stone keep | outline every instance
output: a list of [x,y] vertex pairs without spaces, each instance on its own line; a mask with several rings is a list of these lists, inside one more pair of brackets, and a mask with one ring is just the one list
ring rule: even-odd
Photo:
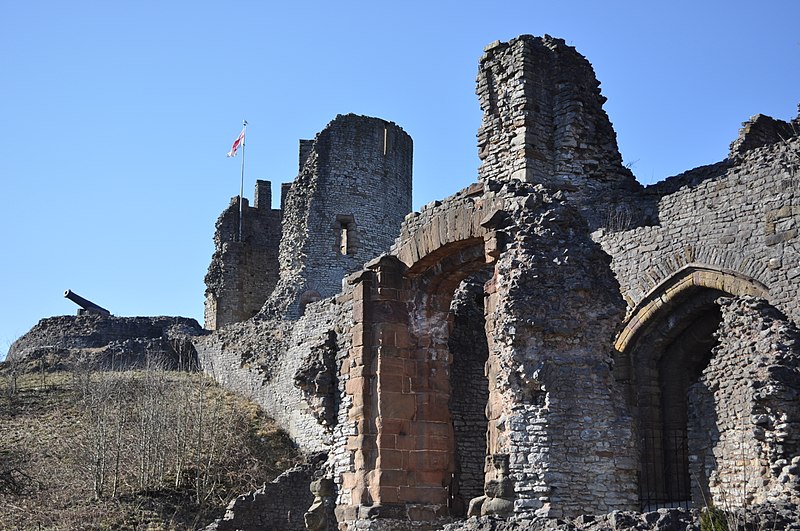
[[[476,91],[484,114],[477,140],[481,163],[476,184],[407,216],[393,195],[410,191],[411,140],[395,125],[372,118],[339,117],[311,143],[301,143],[301,173],[286,193],[275,286],[255,319],[238,322],[196,341],[199,359],[223,383],[251,394],[303,448],[328,454],[315,474],[333,482],[336,510],[317,529],[409,529],[414,522],[474,514],[525,517],[561,517],[724,501],[742,505],[797,500],[800,477],[797,432],[800,427],[800,348],[796,324],[800,316],[800,134],[800,117],[788,123],[759,115],[746,122],[727,159],[642,188],[623,165],[591,64],[561,39],[525,36],[488,46],[480,62]],[[362,196],[369,185],[395,187],[384,197]]]
[[348,274],[359,269],[366,261],[388,250],[397,234],[400,225],[411,206],[413,144],[411,138],[397,125],[383,120],[349,114],[337,117],[312,142],[304,142],[301,147],[301,170],[286,194],[279,259],[280,280],[267,306],[272,314],[296,318],[308,303],[332,296],[342,290],[342,279]]

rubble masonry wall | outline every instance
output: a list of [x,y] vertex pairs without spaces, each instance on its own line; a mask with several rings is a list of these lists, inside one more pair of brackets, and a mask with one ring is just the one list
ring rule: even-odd
[[717,507],[745,506],[768,503],[797,503],[800,491],[800,408],[798,386],[800,382],[800,332],[786,317],[763,299],[744,297],[720,299],[723,317],[718,333],[719,343],[714,349],[711,360],[698,381],[690,389],[689,397],[690,411],[689,434],[690,465],[694,478],[693,491],[703,487],[706,492],[693,495],[696,499],[710,498]]
[[605,229],[592,235],[613,258],[612,265],[623,295],[631,309],[640,303],[650,291],[688,264],[701,264],[722,270],[738,272],[766,286],[770,300],[796,322],[800,322],[800,192],[800,137],[749,150],[737,159],[695,169],[647,188],[641,201],[649,203],[658,223],[648,226],[636,226],[616,232]]

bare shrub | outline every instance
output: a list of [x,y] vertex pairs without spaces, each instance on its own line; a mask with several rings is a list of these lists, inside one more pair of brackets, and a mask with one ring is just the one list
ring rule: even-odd
[[229,501],[243,492],[257,488],[300,460],[290,441],[255,404],[223,389],[202,373],[168,372],[158,360],[152,358],[145,369],[136,371],[102,372],[84,367],[69,373],[48,373],[46,386],[42,386],[39,373],[21,374],[15,396],[15,413],[0,411],[0,495],[0,527],[14,529],[142,528],[197,529],[220,515]]
[[77,376],[81,397],[81,433],[76,442],[75,456],[96,497],[117,497],[123,493],[157,491],[169,488],[190,490],[195,504],[202,505],[212,500],[216,503],[226,503],[232,485],[237,484],[237,488],[253,488],[255,481],[264,482],[264,477],[256,479],[249,471],[258,468],[253,450],[255,439],[249,426],[257,415],[251,409],[239,410],[230,403],[230,397],[209,378],[197,373],[172,373],[164,370],[162,365],[155,365],[141,371],[115,372],[86,372]]
[[617,205],[613,207],[610,207],[606,213],[606,217],[604,225],[609,232],[619,232],[627,230],[631,228],[633,224],[633,215],[630,209],[627,205]]

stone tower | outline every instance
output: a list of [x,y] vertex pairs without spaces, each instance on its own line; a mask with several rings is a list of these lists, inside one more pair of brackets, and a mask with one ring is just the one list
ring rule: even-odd
[[623,166],[612,125],[602,106],[606,99],[600,92],[600,85],[588,60],[561,39],[523,35],[505,43],[497,41],[487,46],[481,59],[476,89],[483,115],[478,135],[478,147],[480,160],[479,179],[501,181],[516,180],[554,187],[570,194],[571,203],[578,204],[591,226],[598,226],[630,196],[641,188],[630,171]]
[[411,209],[413,143],[411,137],[395,124],[381,119],[348,114],[338,116],[312,141],[301,141],[300,160],[300,173],[286,193],[279,260],[280,281],[267,306],[271,314],[294,318],[301,315],[309,302],[332,296],[341,291],[342,279],[348,274],[360,269],[364,263],[387,251],[398,234],[401,223]]

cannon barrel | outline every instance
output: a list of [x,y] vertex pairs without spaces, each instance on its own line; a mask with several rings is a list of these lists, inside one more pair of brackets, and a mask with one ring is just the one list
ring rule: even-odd
[[105,315],[110,315],[110,312],[104,308],[76,294],[69,289],[64,292],[64,296],[70,300],[83,308],[86,312],[90,312],[97,313]]

